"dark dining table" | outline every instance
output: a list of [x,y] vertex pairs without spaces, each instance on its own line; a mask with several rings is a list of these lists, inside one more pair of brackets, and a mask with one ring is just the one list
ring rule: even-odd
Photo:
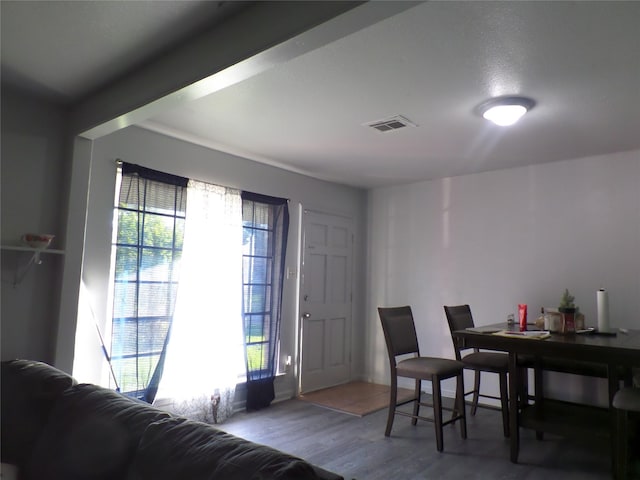
[[[602,333],[592,330],[582,333],[552,333],[546,338],[535,338],[517,334],[520,326],[503,323],[463,330],[453,331],[453,337],[465,347],[507,352],[509,356],[509,384],[510,456],[512,462],[517,463],[520,445],[519,431],[520,427],[533,429],[540,434],[547,432],[564,435],[570,433],[585,437],[591,435],[609,439],[611,446],[612,470],[615,476],[615,418],[612,407],[612,400],[622,381],[630,382],[632,368],[640,366],[640,330],[617,329]],[[542,368],[545,359],[565,360],[568,365],[584,362],[601,367],[608,382],[609,408],[546,400],[536,391],[536,403],[519,401],[518,386],[522,384],[518,376],[523,374],[522,361],[526,357],[530,365]],[[536,390],[542,385],[536,382]],[[508,330],[515,334],[505,334]]]

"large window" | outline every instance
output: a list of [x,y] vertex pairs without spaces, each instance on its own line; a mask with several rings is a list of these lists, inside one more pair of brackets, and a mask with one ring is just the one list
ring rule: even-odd
[[250,201],[244,199],[243,204],[243,291],[245,343],[247,352],[247,360],[248,368],[258,374],[268,368],[269,363],[272,309],[271,298],[271,291],[274,278],[273,273],[274,263],[273,239],[274,233],[271,206]]
[[111,360],[117,385],[123,393],[142,398],[146,397],[148,388],[157,378],[156,372],[161,361],[171,323],[178,281],[179,267],[183,239],[186,207],[186,179],[166,175],[134,165],[124,164],[121,172],[119,193],[116,198],[117,236],[113,245],[115,256],[112,333],[111,338]]
[[243,310],[248,382],[247,404],[249,409],[266,407],[273,398],[273,380],[277,372],[284,263],[289,222],[287,200],[273,197],[243,192]]
[[[134,165],[123,164],[115,206],[117,234],[113,244],[114,266],[113,311],[110,354],[116,385],[123,393],[153,402],[159,387],[160,395],[175,400],[190,388],[220,388],[221,377],[211,386],[217,365],[230,372],[233,358],[243,359],[240,333],[243,326],[247,381],[247,404],[252,406],[256,395],[258,408],[268,405],[273,398],[273,380],[277,372],[284,263],[288,225],[287,200],[242,191],[242,214],[239,192],[166,174]],[[200,345],[200,352],[222,351],[232,345],[232,340],[214,346],[224,338],[230,338],[235,328],[238,335],[238,345],[220,361],[209,355],[198,357],[194,352],[195,344]],[[185,379],[188,371],[198,372],[179,393],[173,387]],[[186,216],[187,194],[191,212]],[[179,282],[180,269],[185,277]],[[241,287],[244,295],[240,304]]]

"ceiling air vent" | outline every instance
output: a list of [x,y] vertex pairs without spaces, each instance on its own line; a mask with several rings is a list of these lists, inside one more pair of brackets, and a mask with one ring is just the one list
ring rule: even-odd
[[364,125],[375,129],[380,132],[388,132],[394,130],[400,129],[409,126],[416,127],[417,125],[401,115],[397,115],[383,120],[365,123]]

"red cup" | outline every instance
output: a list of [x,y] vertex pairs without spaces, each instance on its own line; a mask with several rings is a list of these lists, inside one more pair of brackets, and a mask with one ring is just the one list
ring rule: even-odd
[[527,304],[518,304],[520,332],[521,331],[526,331],[527,329]]

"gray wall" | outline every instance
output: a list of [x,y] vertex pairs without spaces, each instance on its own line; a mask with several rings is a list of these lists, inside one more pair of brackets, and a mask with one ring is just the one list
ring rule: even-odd
[[[116,158],[163,171],[208,182],[290,199],[291,220],[287,259],[287,267],[297,269],[297,259],[300,254],[298,206],[345,215],[353,218],[355,235],[354,260],[356,271],[354,277],[355,292],[353,310],[354,330],[353,359],[353,376],[360,379],[364,372],[362,344],[360,332],[364,329],[364,267],[366,247],[366,191],[321,181],[171,138],[137,127],[130,127],[94,141],[91,157],[91,166],[82,273],[82,277],[90,293],[92,308],[102,329],[106,331],[107,296],[112,227],[113,203],[115,184]],[[283,320],[281,335],[281,356],[296,358],[297,316],[297,292],[295,279],[285,280]],[[100,353],[96,345],[92,322],[81,315],[77,322],[87,333],[81,345],[89,345],[89,354],[99,364]],[[295,377],[287,374],[277,385],[279,396],[291,396],[295,391]],[[87,380],[104,381],[104,371],[92,371],[85,362],[82,373],[74,364],[74,373]]]
[[[505,321],[508,313],[516,313],[519,302],[528,304],[531,319],[537,317],[541,307],[557,307],[564,288],[570,288],[589,325],[596,325],[596,290],[605,287],[609,292],[612,325],[640,329],[640,150],[626,153],[558,162],[372,190],[369,194],[369,237],[367,303],[368,325],[365,363],[370,378],[384,383],[388,375],[384,343],[375,307],[410,304],[414,309],[422,354],[453,357],[453,349],[442,305],[470,304],[477,325]],[[562,388],[554,388],[555,382],[546,389],[553,395],[572,398],[592,396],[593,385],[575,377],[562,378]],[[497,379],[487,374],[487,385],[497,391]]]
[[[63,249],[65,244],[66,194],[69,173],[66,158],[65,132],[66,114],[62,108],[43,100],[22,93],[17,89],[2,85],[1,154],[1,245],[21,245],[20,236],[27,232],[51,233],[57,236],[51,245],[51,249]],[[1,323],[1,359],[22,357],[52,362],[54,353],[54,338],[57,326],[63,259],[60,255],[42,255],[42,264],[34,266],[19,285],[13,286],[15,272],[29,260],[30,253],[9,251],[2,249]]]

